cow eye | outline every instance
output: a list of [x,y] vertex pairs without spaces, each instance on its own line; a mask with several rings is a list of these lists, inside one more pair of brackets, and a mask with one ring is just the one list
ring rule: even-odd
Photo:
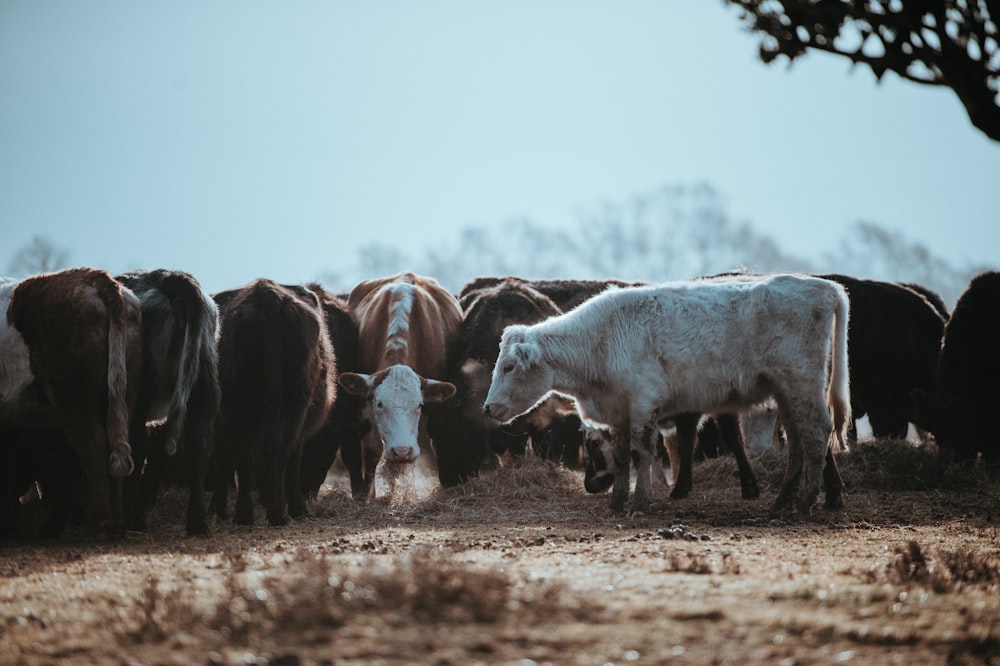
[[379,408],[383,408],[383,406],[384,406],[382,401],[377,401],[376,403],[376,407]]
[[514,368],[514,363],[509,361],[505,363],[502,367],[502,373],[506,374],[511,372]]

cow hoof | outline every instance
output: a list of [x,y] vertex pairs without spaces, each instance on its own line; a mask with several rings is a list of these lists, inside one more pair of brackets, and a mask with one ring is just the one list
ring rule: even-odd
[[209,532],[207,522],[202,521],[202,522],[193,524],[189,523],[186,527],[186,534],[189,536],[208,536]]
[[742,499],[758,499],[760,496],[760,491],[758,485],[755,483],[742,487]]
[[824,506],[826,510],[834,511],[843,509],[844,505],[843,496],[839,492],[833,495],[828,494]]
[[627,517],[631,519],[639,518],[648,515],[648,509],[639,509],[633,508],[628,512]]
[[682,488],[678,486],[674,488],[670,495],[670,499],[672,500],[685,499],[689,494],[691,488]]

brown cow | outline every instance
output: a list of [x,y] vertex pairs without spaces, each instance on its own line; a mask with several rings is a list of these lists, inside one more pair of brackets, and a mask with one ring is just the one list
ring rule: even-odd
[[350,392],[368,398],[366,408],[373,429],[365,436],[365,450],[384,450],[385,460],[395,462],[413,462],[430,441],[427,431],[427,416],[423,411],[423,403],[439,403],[451,397],[456,389],[452,383],[430,379],[445,376],[447,371],[447,349],[456,335],[463,318],[457,299],[432,279],[408,273],[393,276],[364,282],[355,287],[349,298],[349,304],[356,313],[360,322],[361,364],[366,373],[342,373],[340,379],[341,385]]
[[14,288],[7,311],[7,322],[21,335],[29,353],[32,381],[25,384],[37,382],[54,411],[72,448],[76,452],[87,486],[87,514],[92,532],[99,538],[119,538],[123,533],[123,516],[120,481],[134,470],[128,437],[130,417],[137,398],[142,358],[141,314],[139,301],[130,291],[103,271],[83,267],[25,279]]
[[306,512],[299,479],[302,442],[322,426],[336,397],[336,362],[317,295],[305,287],[283,286],[268,280],[258,280],[246,286],[214,295],[220,309],[219,378],[222,394],[217,432],[217,496],[213,500],[213,507],[221,517],[227,512],[225,499],[234,467],[239,479],[235,520],[240,524],[254,524],[253,490],[255,474],[260,470],[259,482],[270,525],[282,525]]

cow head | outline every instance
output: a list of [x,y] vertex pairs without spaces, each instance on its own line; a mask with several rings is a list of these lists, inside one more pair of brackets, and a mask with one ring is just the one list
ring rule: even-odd
[[367,408],[373,431],[384,443],[384,456],[387,461],[398,462],[413,462],[420,453],[418,441],[423,404],[441,402],[451,397],[455,392],[455,386],[450,383],[423,378],[408,366],[399,364],[370,375],[357,373],[342,373],[339,379],[342,386],[350,393],[365,397],[368,401]]
[[615,466],[612,441],[610,432],[605,428],[584,424],[584,448],[583,452],[584,466],[584,485],[587,492],[592,493],[600,493],[605,491],[613,485],[615,474]]
[[527,328],[519,324],[506,328],[502,337],[499,355],[494,368],[490,388],[485,400],[484,410],[487,415],[500,422],[506,422],[529,410],[552,390],[552,368],[542,359],[542,352],[539,343],[526,334]]

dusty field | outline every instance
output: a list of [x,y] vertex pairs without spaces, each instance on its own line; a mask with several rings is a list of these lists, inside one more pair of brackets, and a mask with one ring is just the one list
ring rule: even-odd
[[454,491],[422,490],[420,484],[402,482],[391,497],[360,505],[353,503],[336,477],[313,506],[313,516],[284,528],[216,526],[208,539],[183,535],[181,491],[171,491],[159,504],[148,534],[133,534],[121,545],[86,544],[76,532],[55,543],[24,541],[0,547],[0,663],[488,664],[821,663],[1000,663],[1000,481],[980,469],[940,469],[929,455],[896,443],[863,446],[841,457],[848,489],[845,510],[793,521],[766,515],[784,460],[771,452],[754,461],[765,491],[762,500],[742,501],[731,460],[709,461],[696,465],[693,497],[672,503],[659,488],[651,515],[631,520],[606,508],[608,496],[586,496],[578,474],[533,459],[507,467]]

